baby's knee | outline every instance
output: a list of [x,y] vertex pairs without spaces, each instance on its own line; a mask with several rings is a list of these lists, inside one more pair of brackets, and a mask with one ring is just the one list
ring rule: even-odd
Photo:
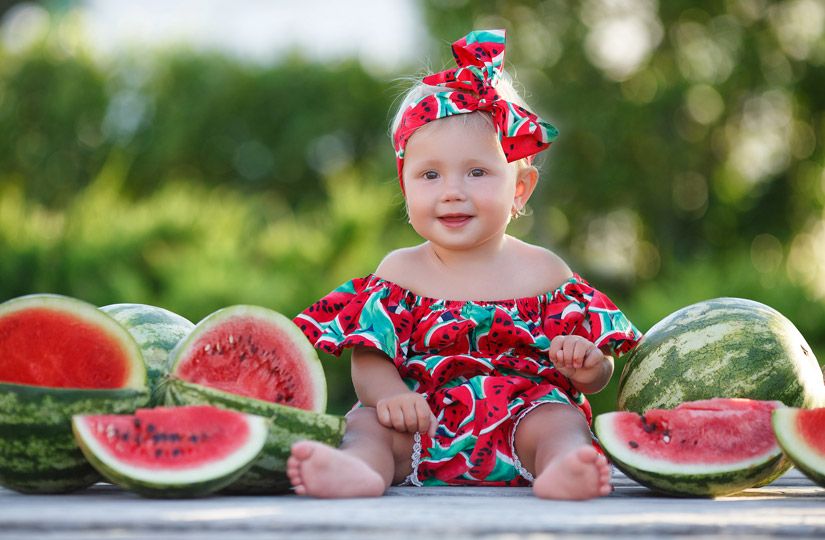
[[378,424],[377,410],[373,407],[362,406],[351,410],[345,415],[345,417],[347,428],[364,424]]

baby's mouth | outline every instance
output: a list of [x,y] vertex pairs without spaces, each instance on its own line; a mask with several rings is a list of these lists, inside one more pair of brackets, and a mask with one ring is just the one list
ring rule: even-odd
[[449,227],[457,227],[461,226],[465,224],[472,219],[472,215],[462,214],[449,214],[438,217],[438,219],[445,225]]

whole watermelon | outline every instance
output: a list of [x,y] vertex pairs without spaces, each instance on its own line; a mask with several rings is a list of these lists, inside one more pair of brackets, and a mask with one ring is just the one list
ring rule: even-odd
[[811,348],[793,324],[775,309],[755,301],[737,298],[719,298],[697,303],[676,311],[653,326],[628,357],[619,382],[618,409],[642,412],[656,408],[671,409],[683,402],[721,397],[733,397],[782,402],[790,407],[813,407],[822,402],[825,392],[822,373]]
[[118,303],[99,308],[127,329],[139,346],[146,366],[151,398],[150,405],[159,404],[162,400],[162,386],[169,371],[169,355],[180,340],[187,336],[195,326],[191,321],[175,313],[160,307],[144,304]]

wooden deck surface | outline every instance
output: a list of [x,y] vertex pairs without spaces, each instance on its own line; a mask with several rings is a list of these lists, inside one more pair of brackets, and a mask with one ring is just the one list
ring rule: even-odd
[[616,472],[615,491],[610,497],[584,502],[560,502],[535,499],[528,488],[433,488],[393,487],[385,497],[374,499],[322,500],[292,496],[221,496],[192,500],[148,500],[105,483],[71,495],[31,496],[0,489],[0,539],[78,539],[83,538],[175,540],[248,539],[385,539],[404,538],[530,540],[565,538],[813,538],[825,538],[825,491],[793,470],[771,485],[716,499],[684,499],[659,496]]

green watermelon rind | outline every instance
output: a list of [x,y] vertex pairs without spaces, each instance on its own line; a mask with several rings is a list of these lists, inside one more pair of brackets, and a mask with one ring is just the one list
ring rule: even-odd
[[794,465],[799,470],[819,486],[825,487],[825,456],[815,451],[799,434],[796,428],[797,415],[801,409],[795,408],[785,408],[772,412],[772,424],[777,441],[784,452]]
[[149,395],[147,390],[126,389],[104,390],[48,388],[6,383],[0,383],[0,485],[24,493],[67,493],[85,488],[99,481],[101,477],[89,464],[75,442],[71,428],[71,417],[76,414],[127,414],[147,404]]
[[[688,306],[673,313],[652,327],[628,356],[619,380],[618,409],[641,413],[654,408],[670,409],[683,402],[718,397],[737,397],[761,400],[779,400],[788,406],[810,408],[822,403],[825,396],[823,377],[811,348],[796,327],[776,310],[758,302],[739,298],[717,298]],[[719,360],[698,366],[689,360],[692,354]],[[722,348],[720,338],[738,334],[742,335]],[[744,324],[746,319],[757,319],[758,324]],[[788,364],[790,358],[797,360],[793,367]]]
[[22,493],[39,494],[66,493],[86,488],[100,480],[100,476],[88,463],[74,441],[71,430],[71,418],[73,414],[96,413],[130,413],[148,403],[147,374],[139,347],[130,333],[113,319],[85,301],[57,294],[33,294],[15,298],[0,304],[0,317],[20,310],[41,308],[58,311],[81,319],[96,326],[117,341],[131,365],[131,373],[123,387],[116,389],[86,389],[52,388],[21,384],[0,382],[0,485]]
[[181,340],[170,354],[170,371],[172,376],[176,375],[179,364],[188,352],[190,347],[204,334],[223,323],[236,317],[250,317],[262,320],[269,324],[275,324],[289,338],[291,343],[301,354],[299,362],[309,373],[313,388],[312,399],[314,412],[322,413],[326,410],[327,400],[327,392],[326,379],[318,354],[295,323],[280,313],[264,307],[251,305],[233,305],[216,311],[207,316],[198,323],[188,336]]
[[210,465],[193,468],[185,471],[140,469],[124,463],[107,452],[104,446],[100,445],[88,431],[84,422],[85,415],[77,415],[73,417],[72,426],[74,437],[87,460],[102,476],[114,484],[149,498],[185,498],[204,497],[222,489],[234,482],[249,470],[258,459],[266,443],[269,431],[267,419],[255,415],[245,414],[250,430],[250,438],[244,445],[227,457]]
[[249,494],[284,493],[290,490],[290,484],[286,476],[286,461],[290,454],[292,444],[300,440],[314,440],[333,446],[340,444],[345,428],[345,421],[343,417],[310,411],[232,394],[172,377],[168,382],[166,388],[166,404],[171,405],[188,405],[207,404],[265,417],[271,420],[269,436],[261,456],[246,474],[227,488],[228,492]]
[[152,395],[151,404],[159,403],[162,399],[161,384],[170,371],[170,353],[180,341],[188,335],[195,326],[191,321],[173,312],[163,308],[146,304],[126,303],[118,303],[100,307],[99,309],[114,319],[130,332],[140,348],[147,369],[148,381]]
[[716,497],[730,495],[751,488],[766,484],[774,480],[786,472],[790,465],[777,444],[774,450],[760,457],[735,463],[722,464],[714,466],[701,464],[690,465],[682,464],[675,464],[662,460],[655,461],[646,456],[634,455],[631,449],[615,433],[610,422],[619,412],[601,414],[594,420],[594,430],[603,449],[616,467],[630,478],[650,489],[663,494],[680,497]]

